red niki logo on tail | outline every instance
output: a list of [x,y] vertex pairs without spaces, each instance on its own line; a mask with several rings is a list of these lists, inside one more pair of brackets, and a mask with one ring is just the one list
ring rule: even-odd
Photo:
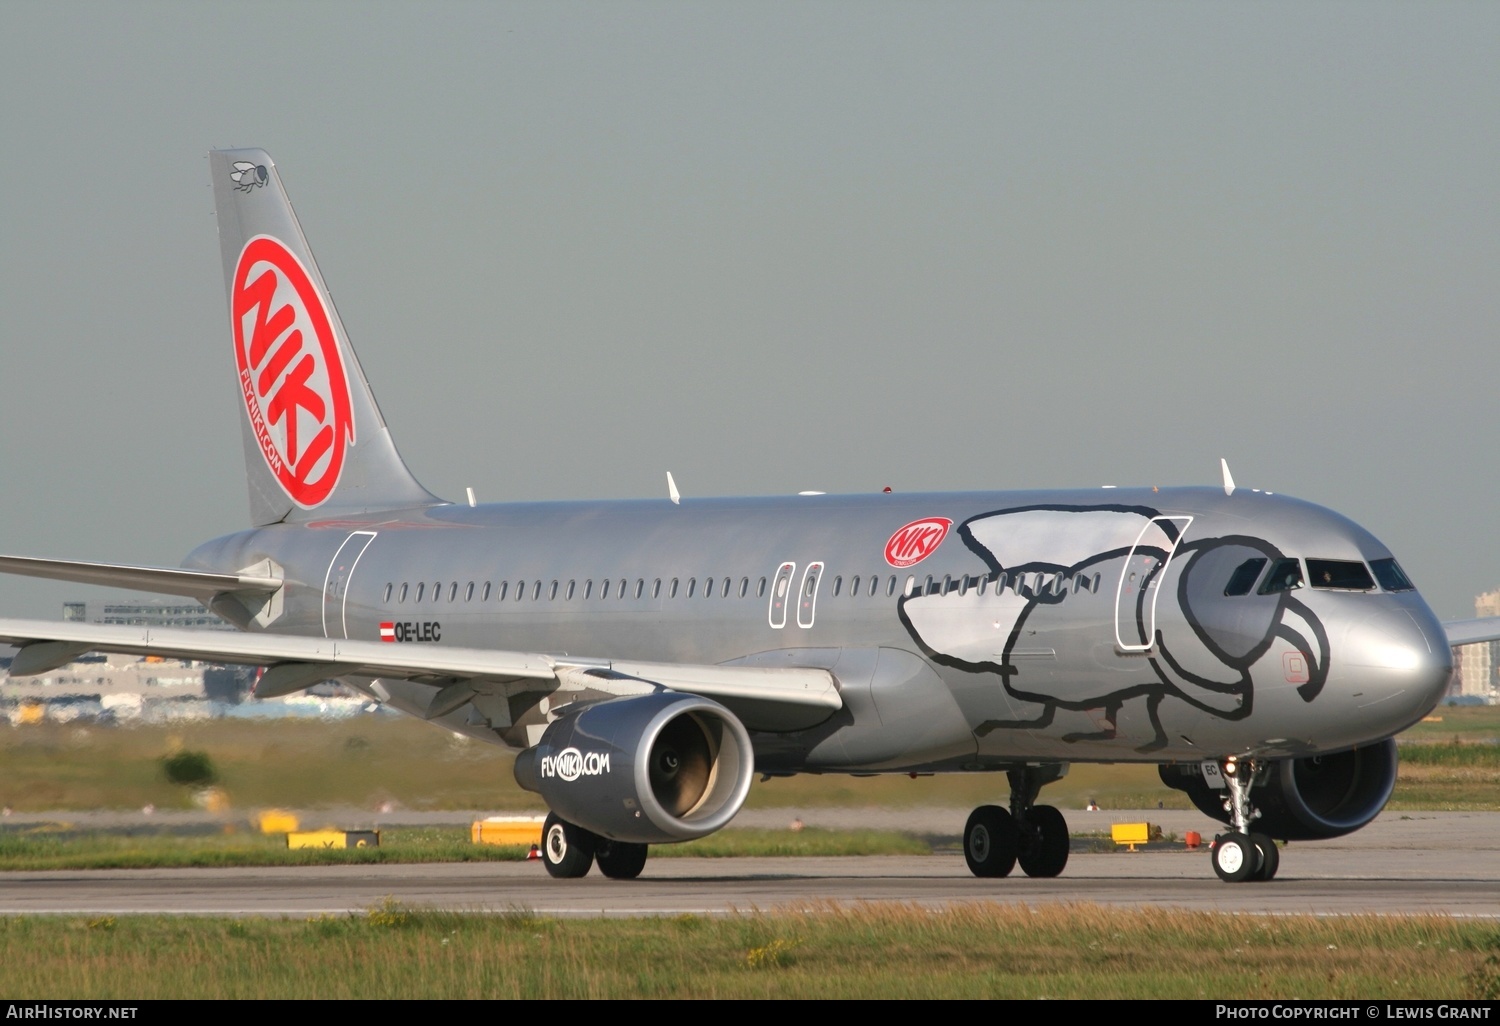
[[943,541],[953,522],[948,518],[932,517],[912,522],[897,530],[890,538],[885,548],[885,559],[892,567],[903,568],[914,565],[931,555]]
[[236,360],[242,392],[250,422],[267,465],[284,490],[300,507],[314,508],[327,499],[338,483],[348,447],[355,439],[349,385],[329,314],[301,261],[277,239],[262,235],[249,240],[239,258],[232,290],[231,311]]

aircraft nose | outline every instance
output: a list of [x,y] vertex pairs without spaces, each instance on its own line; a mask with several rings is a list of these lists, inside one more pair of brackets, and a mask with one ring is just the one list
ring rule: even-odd
[[1452,654],[1440,624],[1427,608],[1401,606],[1382,610],[1352,624],[1341,647],[1346,680],[1346,690],[1363,719],[1388,726],[1389,732],[1399,731],[1427,714],[1439,701],[1447,689],[1452,671]]

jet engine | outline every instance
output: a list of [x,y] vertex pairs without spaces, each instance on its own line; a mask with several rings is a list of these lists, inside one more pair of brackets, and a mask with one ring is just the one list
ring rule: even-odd
[[754,773],[754,757],[747,730],[726,708],[704,697],[664,691],[656,694],[603,701],[565,710],[548,726],[539,744],[517,756],[514,772],[520,787],[541,795],[558,817],[616,842],[655,843],[696,839],[724,827],[739,810],[747,797]]
[[[1389,799],[1396,781],[1398,760],[1395,740],[1388,740],[1338,753],[1273,761],[1264,781],[1251,790],[1251,803],[1262,815],[1251,828],[1280,840],[1318,840],[1341,836],[1364,826],[1376,817]],[[1231,821],[1223,803],[1226,793],[1209,785],[1195,765],[1161,765],[1158,771],[1165,785],[1184,792],[1203,814],[1227,824]]]

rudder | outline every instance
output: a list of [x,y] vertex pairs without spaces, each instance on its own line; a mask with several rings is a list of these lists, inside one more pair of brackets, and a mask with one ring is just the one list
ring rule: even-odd
[[342,512],[422,506],[442,502],[415,481],[396,450],[271,159],[262,149],[212,150],[209,155],[233,339],[238,389],[246,416],[242,426],[252,522],[257,526]]

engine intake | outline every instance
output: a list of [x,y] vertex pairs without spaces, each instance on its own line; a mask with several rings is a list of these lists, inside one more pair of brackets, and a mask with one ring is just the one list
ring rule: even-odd
[[[1342,836],[1366,825],[1378,815],[1392,794],[1397,777],[1398,757],[1394,739],[1334,754],[1274,761],[1265,782],[1251,790],[1251,802],[1262,813],[1253,828],[1281,840],[1319,840]],[[1159,771],[1163,784],[1186,793],[1195,806],[1209,817],[1229,824],[1229,815],[1223,805],[1225,793],[1210,786],[1195,765],[1161,765]]]
[[754,756],[747,731],[734,715],[716,702],[697,696],[670,692],[604,701],[564,712],[546,730],[539,744],[517,755],[514,772],[519,786],[540,795],[559,817],[612,840],[642,843],[681,841],[702,837],[725,826],[744,804],[754,774]]

